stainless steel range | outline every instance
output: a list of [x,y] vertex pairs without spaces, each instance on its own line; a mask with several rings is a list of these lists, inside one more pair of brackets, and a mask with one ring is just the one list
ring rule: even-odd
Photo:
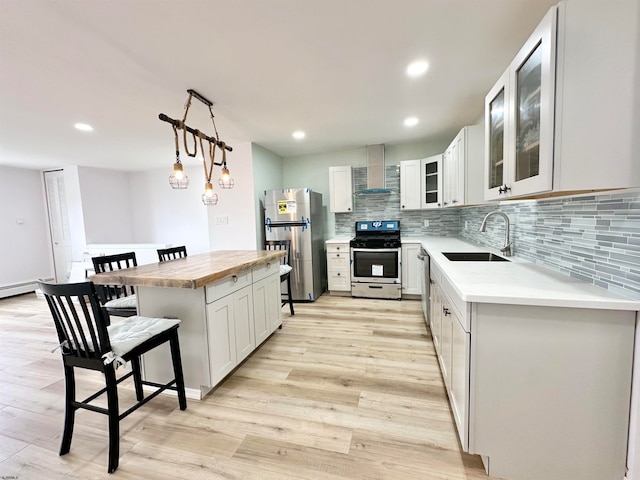
[[359,297],[393,299],[401,299],[401,245],[399,220],[391,221],[370,221],[356,222],[356,236],[350,241],[351,253],[351,292],[353,297]]

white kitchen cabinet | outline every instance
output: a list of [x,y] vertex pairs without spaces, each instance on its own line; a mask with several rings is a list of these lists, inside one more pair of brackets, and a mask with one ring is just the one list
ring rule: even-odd
[[401,249],[401,270],[402,292],[403,295],[420,295],[422,282],[420,266],[418,256],[421,250],[421,243],[404,243],[403,241]]
[[326,243],[327,259],[327,266],[328,288],[330,292],[351,292],[350,269],[350,256],[349,243]]
[[268,263],[254,269],[252,273],[253,283],[253,299],[255,347],[259,346],[274,330],[277,326],[281,325],[281,305],[279,263]]
[[468,451],[468,447],[469,411],[468,407],[470,370],[470,334],[465,331],[460,319],[454,311],[452,321],[450,376],[449,395],[451,407],[459,437],[463,451]]
[[210,373],[212,385],[214,385],[222,379],[234,369],[237,363],[235,340],[235,327],[234,304],[233,295],[227,295],[207,305],[206,309],[209,352],[209,357]]
[[635,321],[635,312],[535,305],[513,305],[496,303],[464,302],[437,264],[431,263],[431,327],[433,340],[461,445],[463,451],[482,456],[489,475],[509,479],[617,479],[624,478]]
[[400,207],[401,211],[406,210],[418,210],[422,208],[421,205],[421,159],[415,160],[406,160],[400,162]]
[[482,128],[478,125],[463,127],[445,151],[443,165],[444,178],[443,183],[443,207],[451,207],[483,203],[483,191],[482,176],[484,148],[484,142]]
[[442,207],[444,190],[443,181],[444,177],[443,170],[443,155],[439,154],[421,160],[421,172],[420,176],[421,182],[421,209],[427,209],[438,208]]
[[553,152],[557,8],[553,7],[547,14],[522,47],[506,71],[485,98],[485,133],[486,139],[485,200],[533,194],[552,190],[553,183]]
[[336,166],[334,167],[329,167],[329,177],[330,200],[330,211],[336,213],[348,213],[353,211],[353,195],[352,166]]

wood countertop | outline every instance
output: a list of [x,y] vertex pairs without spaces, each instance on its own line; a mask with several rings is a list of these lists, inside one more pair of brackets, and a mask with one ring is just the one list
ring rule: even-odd
[[250,250],[228,250],[204,253],[164,262],[149,264],[131,268],[97,274],[89,277],[95,284],[108,285],[123,285],[196,289],[225,278],[252,267],[277,261],[286,254],[282,251]]

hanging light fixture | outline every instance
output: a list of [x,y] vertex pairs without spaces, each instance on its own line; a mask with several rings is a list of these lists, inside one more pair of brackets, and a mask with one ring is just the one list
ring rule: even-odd
[[[183,138],[185,153],[191,157],[196,157],[198,149],[198,138],[202,155],[205,175],[205,190],[202,196],[203,205],[217,205],[218,197],[214,191],[211,181],[212,171],[214,165],[222,167],[222,172],[217,184],[223,189],[233,188],[234,181],[229,172],[226,159],[226,151],[232,151],[231,147],[219,139],[212,109],[212,103],[194,90],[188,89],[189,96],[185,105],[185,112],[182,120],[175,120],[162,113],[158,116],[161,120],[169,123],[173,126],[176,150],[176,160],[172,174],[169,178],[170,185],[175,189],[182,189],[187,188],[189,181],[179,157],[179,143],[177,130],[183,130]],[[197,129],[192,128],[186,125],[186,120],[193,96],[208,106],[216,137],[210,137]],[[190,153],[187,142],[187,132],[192,134],[194,142],[194,152]],[[221,163],[215,162],[215,147],[221,148],[223,156]],[[208,167],[203,141],[207,141],[209,145],[209,163]]]
[[222,171],[221,176],[218,181],[219,186],[224,189],[231,189],[234,185],[234,181],[229,172],[226,161],[226,149],[222,148],[223,155],[222,164]]
[[189,179],[187,175],[183,172],[183,166],[180,160],[179,144],[178,140],[177,129],[175,125],[172,125],[174,133],[175,138],[176,158],[176,162],[174,163],[173,172],[169,178],[169,183],[173,189],[186,189],[189,183]]

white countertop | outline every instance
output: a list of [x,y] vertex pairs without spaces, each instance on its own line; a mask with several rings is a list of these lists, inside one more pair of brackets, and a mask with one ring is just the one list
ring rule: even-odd
[[458,238],[436,237],[422,237],[417,239],[429,254],[432,263],[436,264],[463,301],[472,302],[583,308],[587,308],[640,311],[640,302],[613,294],[600,287],[594,286],[517,257],[509,257],[510,262],[481,262],[467,261],[457,262],[448,260],[441,252],[463,252],[488,251],[503,256],[499,250],[478,246]]
[[326,244],[344,244],[344,243],[348,244],[353,237],[335,237],[325,241]]

